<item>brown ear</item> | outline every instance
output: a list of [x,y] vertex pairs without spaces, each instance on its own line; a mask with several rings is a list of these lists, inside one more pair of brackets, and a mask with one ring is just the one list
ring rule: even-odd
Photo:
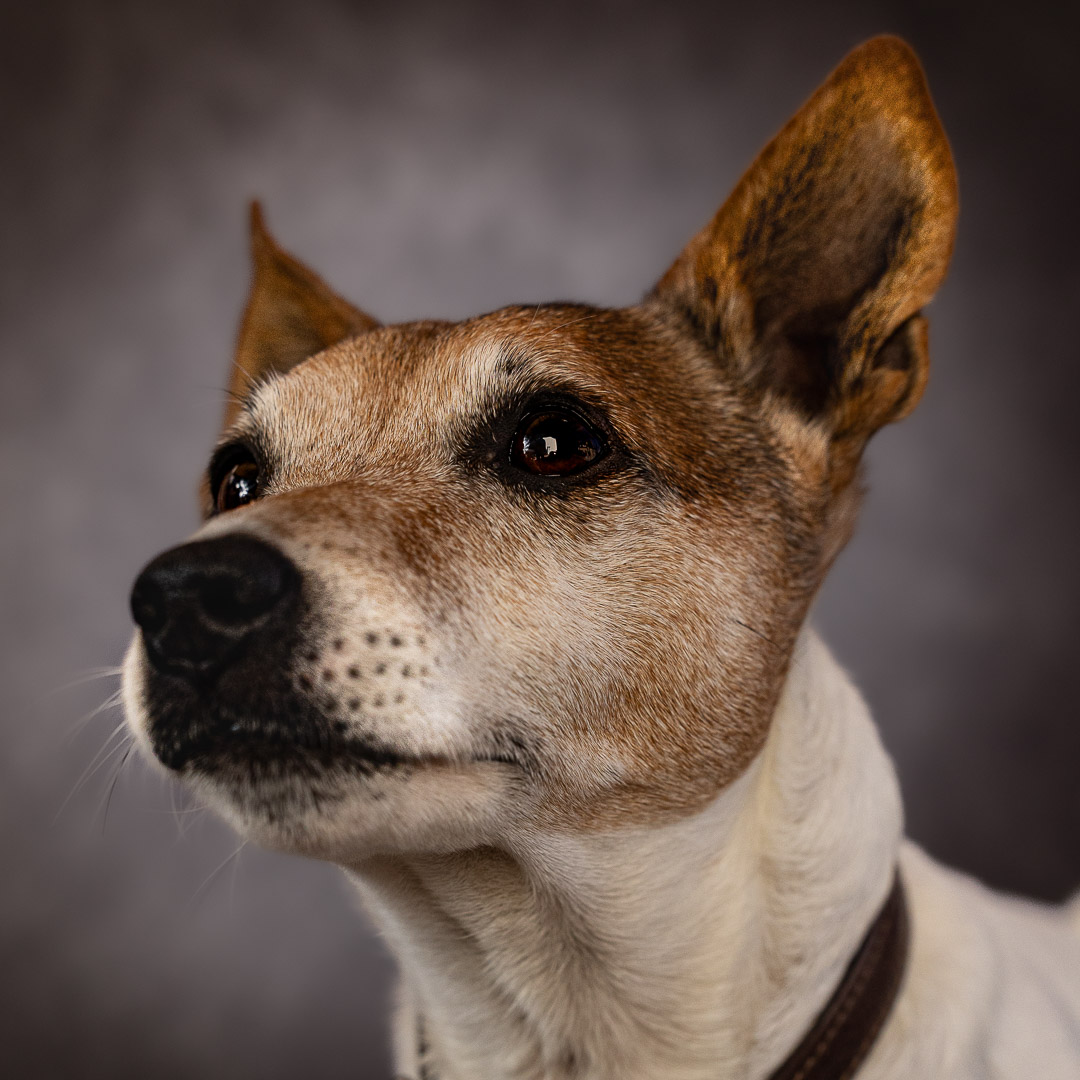
[[378,322],[337,295],[320,277],[278,246],[267,230],[259,203],[252,202],[250,214],[251,244],[253,264],[253,280],[238,339],[226,423],[232,419],[252,385],[268,374],[285,372],[306,358],[344,339],[368,332],[378,326]]
[[899,39],[881,36],[855,49],[759,156],[709,225],[690,243],[656,286],[653,295],[685,316],[749,390],[768,403],[822,425],[830,440],[834,488],[848,481],[867,438],[883,424],[906,414],[915,405],[925,384],[927,365],[925,323],[918,313],[943,280],[953,243],[957,206],[955,175],[948,146],[914,53]]

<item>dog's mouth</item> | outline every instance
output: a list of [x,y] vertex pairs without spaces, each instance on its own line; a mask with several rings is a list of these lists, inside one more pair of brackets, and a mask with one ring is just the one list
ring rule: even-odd
[[390,746],[368,734],[358,733],[345,723],[294,702],[291,710],[260,711],[257,717],[219,705],[199,708],[173,706],[153,715],[148,726],[152,752],[165,767],[183,778],[201,777],[253,787],[281,782],[322,781],[328,779],[364,778],[442,766],[449,768],[496,764],[527,772],[529,765],[525,744],[519,739],[496,732],[489,744],[459,755],[431,751],[419,753]]
[[300,823],[336,813],[335,808],[362,792],[377,802],[385,796],[385,781],[407,782],[416,772],[452,764],[446,756],[405,753],[353,732],[335,730],[334,724],[312,715],[242,718],[221,711],[201,712],[196,722],[180,723],[174,714],[170,723],[150,723],[150,740],[153,753],[164,766],[222,807],[241,814],[248,824],[259,822],[266,826],[298,828]]
[[252,777],[280,778],[286,771],[295,775],[323,775],[331,771],[344,771],[363,775],[428,764],[445,764],[447,759],[433,755],[421,757],[404,753],[379,744],[372,739],[330,731],[283,730],[279,725],[257,726],[235,721],[226,727],[202,728],[169,738],[157,732],[152,740],[156,756],[169,769],[180,774],[195,773],[214,775],[245,769]]
[[289,729],[273,723],[234,720],[231,724],[203,724],[165,735],[160,725],[150,727],[153,752],[164,765],[247,830],[255,829],[262,843],[310,853],[320,828],[361,806],[366,814],[389,799],[426,775],[464,775],[476,768],[510,769],[518,777],[526,768],[518,750],[511,746],[493,746],[486,752],[462,755],[405,752],[388,747],[370,737],[312,726],[311,717]]

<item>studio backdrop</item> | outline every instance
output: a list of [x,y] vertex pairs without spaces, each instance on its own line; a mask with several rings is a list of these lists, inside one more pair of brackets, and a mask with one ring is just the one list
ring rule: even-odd
[[276,235],[344,294],[385,321],[467,316],[511,302],[567,299],[617,305],[638,299],[719,204],[756,152],[853,45],[881,31],[904,35],[919,53],[957,160],[961,195],[959,239],[949,279],[930,309],[932,379],[914,417],[876,437],[869,455],[868,496],[857,535],[831,575],[813,617],[866,694],[902,777],[910,832],[934,854],[1002,887],[1059,899],[1080,883],[1080,719],[1075,702],[1080,591],[1077,403],[1080,398],[1076,31],[1060,5],[885,3],[486,3],[102,2],[5,3],[0,19],[0,669],[0,1047],[8,1078],[385,1079],[391,966],[334,868],[249,849],[134,757],[118,775],[117,709],[77,722],[116,690],[115,676],[68,685],[92,669],[116,666],[131,632],[126,595],[141,564],[197,526],[196,487],[219,423],[234,336],[248,282],[246,200],[259,195]]

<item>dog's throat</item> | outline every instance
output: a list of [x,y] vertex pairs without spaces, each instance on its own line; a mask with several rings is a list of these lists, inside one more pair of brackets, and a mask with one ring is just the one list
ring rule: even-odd
[[[909,918],[903,886],[897,871],[891,890],[851,960],[840,983],[808,1032],[780,1066],[768,1075],[767,1080],[849,1080],[870,1053],[896,1001],[906,966],[909,943]],[[417,1057],[420,1071],[417,1080],[438,1080],[438,1072],[432,1060],[423,1017],[417,1022]]]

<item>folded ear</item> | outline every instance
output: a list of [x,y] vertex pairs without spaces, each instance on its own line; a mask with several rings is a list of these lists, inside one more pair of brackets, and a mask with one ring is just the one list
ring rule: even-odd
[[315,273],[279,247],[266,228],[259,202],[252,202],[250,214],[251,246],[253,265],[252,287],[242,321],[236,351],[226,422],[233,418],[241,400],[258,380],[272,373],[283,373],[310,356],[344,339],[365,333],[378,326],[378,322],[340,297]]
[[914,53],[899,39],[881,36],[855,49],[759,156],[709,225],[690,243],[656,286],[653,295],[682,314],[750,392],[785,413],[816,424],[829,438],[833,488],[849,481],[867,438],[883,424],[905,415],[919,399],[928,373],[925,322],[918,314],[942,281],[953,244],[957,206],[955,175],[948,146]]

